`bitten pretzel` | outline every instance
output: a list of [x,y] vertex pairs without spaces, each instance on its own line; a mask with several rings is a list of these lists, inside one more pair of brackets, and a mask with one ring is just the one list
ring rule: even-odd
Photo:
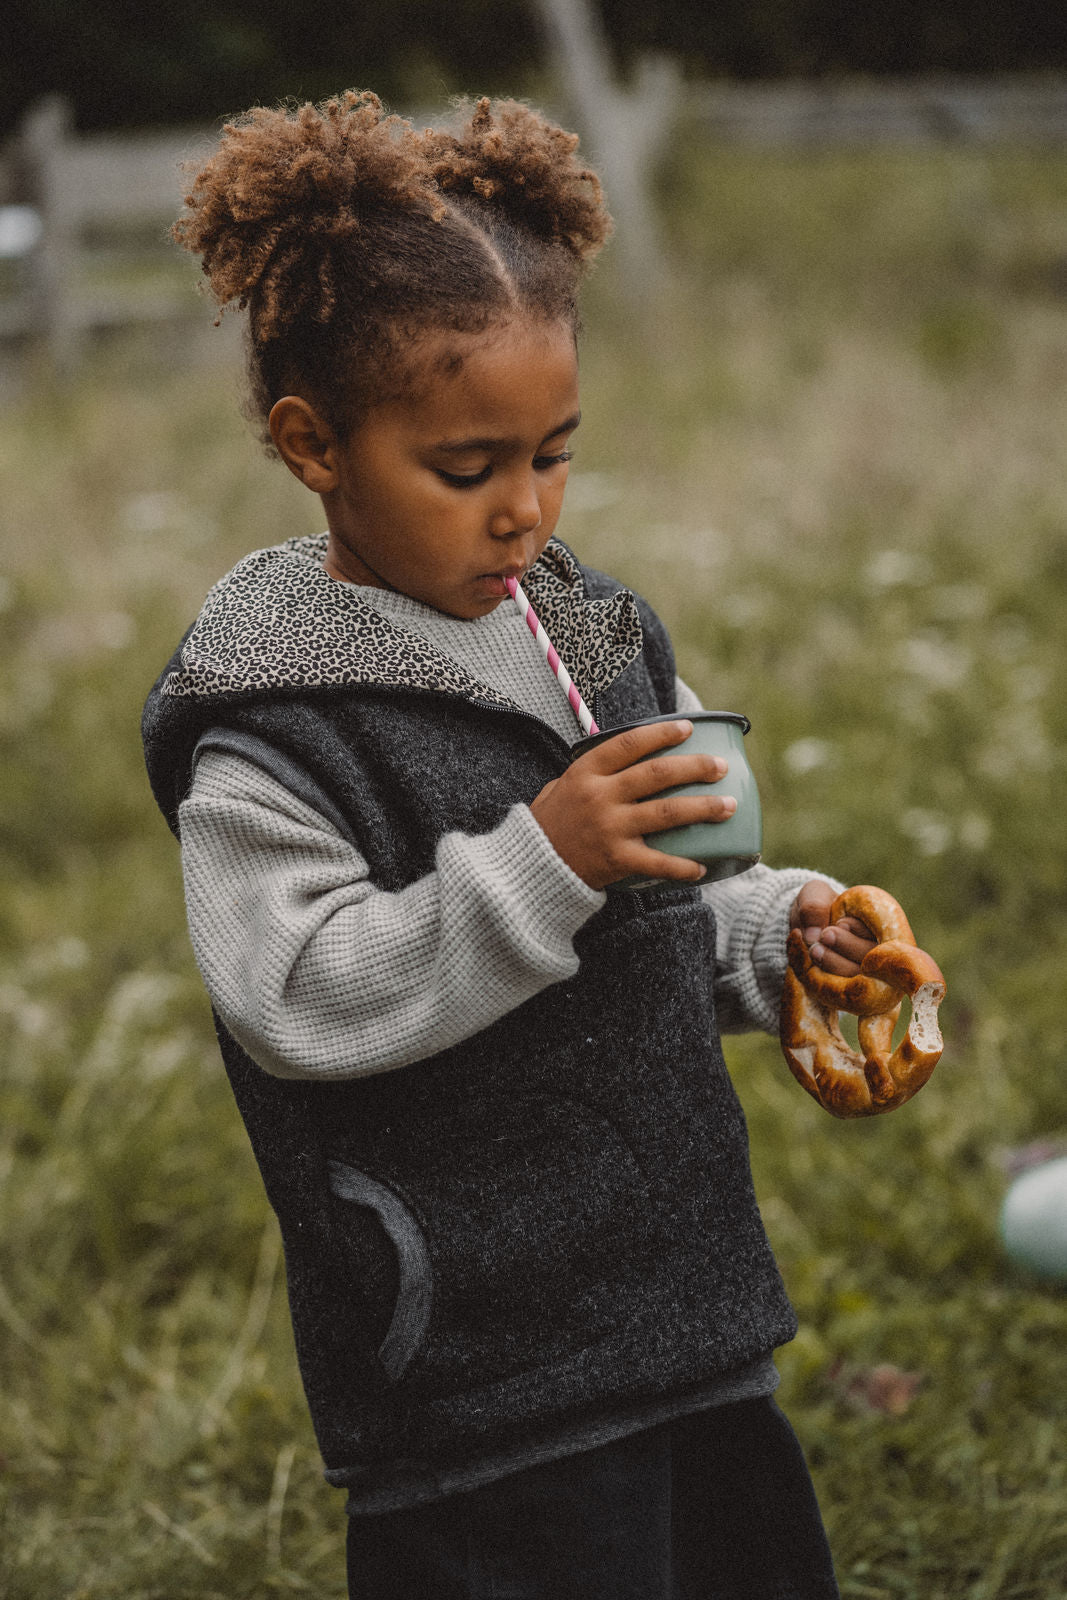
[[[848,888],[832,903],[828,923],[852,916],[867,926],[878,943],[863,959],[859,973],[848,978],[827,973],[814,964],[801,930],[791,931],[787,946],[789,966],[784,985],[780,1038],[786,1060],[797,1081],[834,1116],[849,1118],[878,1114],[893,1109],[913,1096],[929,1078],[944,1048],[936,1014],[945,993],[945,980],[933,959],[917,947],[904,912],[891,895],[870,885]],[[840,1009],[857,1015],[861,1055],[851,1049],[837,1025]],[[905,996],[911,999],[912,1013],[906,1034],[890,1055],[894,1028]]]

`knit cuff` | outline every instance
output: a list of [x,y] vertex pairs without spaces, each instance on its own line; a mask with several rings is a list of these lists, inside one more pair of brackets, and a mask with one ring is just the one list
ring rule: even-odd
[[584,923],[606,902],[605,892],[588,887],[562,860],[526,804],[515,805],[500,826],[477,839],[480,874],[485,885],[492,884],[492,898],[507,911],[509,926],[508,943],[516,954],[520,951],[532,968],[556,972],[560,977],[572,975],[578,969],[572,940]]
[[[800,889],[814,878],[826,882],[837,894],[843,886],[826,875],[801,868],[776,870],[758,867],[734,880],[726,880],[726,904],[721,911],[713,895],[709,895],[720,919],[719,964],[716,986],[720,1026],[725,1033],[756,1029],[774,1033],[778,1032],[782,990],[787,965],[786,950],[791,907]],[[722,914],[728,908],[728,921]]]

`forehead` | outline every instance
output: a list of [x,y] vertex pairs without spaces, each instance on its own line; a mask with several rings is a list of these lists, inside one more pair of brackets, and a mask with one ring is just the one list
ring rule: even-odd
[[509,323],[476,335],[437,333],[421,338],[413,353],[410,389],[406,395],[382,409],[391,413],[394,424],[420,435],[445,438],[470,437],[516,437],[539,442],[578,410],[578,368],[573,331],[561,323],[524,322]]

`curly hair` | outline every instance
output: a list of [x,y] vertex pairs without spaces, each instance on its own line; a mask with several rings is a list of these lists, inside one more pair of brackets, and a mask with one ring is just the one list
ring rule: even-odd
[[225,126],[218,151],[196,172],[173,236],[202,258],[202,268],[219,306],[249,310],[249,371],[255,412],[264,421],[277,398],[296,391],[308,397],[339,436],[346,437],[373,402],[397,391],[410,345],[427,331],[479,332],[518,313],[577,326],[577,292],[580,279],[612,227],[597,176],[576,160],[577,136],[560,129],[520,102],[479,100],[458,129],[416,131],[408,120],[385,114],[377,95],[350,90],[317,106],[254,108]]

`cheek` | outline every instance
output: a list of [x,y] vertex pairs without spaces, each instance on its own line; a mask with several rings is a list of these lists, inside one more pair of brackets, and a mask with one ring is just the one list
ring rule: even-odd
[[548,521],[549,517],[553,522],[559,518],[564,499],[567,480],[565,477],[561,482],[552,484],[542,498],[543,517]]

